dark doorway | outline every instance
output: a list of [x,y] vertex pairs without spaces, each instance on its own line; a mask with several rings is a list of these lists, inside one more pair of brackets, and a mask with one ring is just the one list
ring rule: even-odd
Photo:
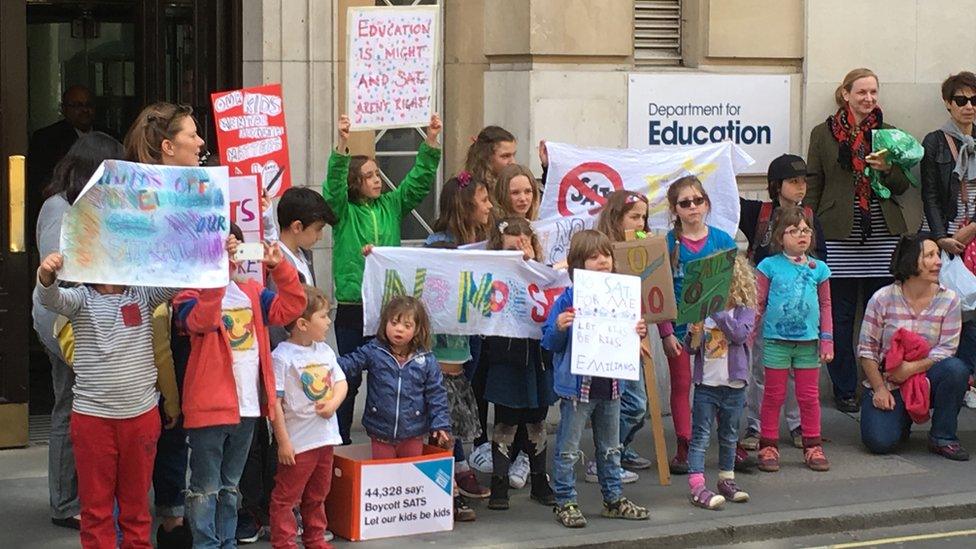
[[[0,159],[5,167],[0,171],[6,184],[7,156],[26,153],[28,138],[35,130],[61,120],[61,95],[71,85],[83,85],[92,91],[96,127],[122,139],[135,115],[145,105],[160,100],[192,105],[207,147],[215,147],[209,102],[210,92],[242,86],[241,0],[3,0],[0,10],[0,67],[4,76],[0,97]],[[0,405],[6,402],[29,403],[30,415],[49,414],[53,400],[48,360],[31,327],[30,292],[38,259],[32,240],[43,186],[28,184],[26,210],[27,250],[22,261],[8,253],[7,239],[2,239],[0,257],[0,296],[9,288],[19,290],[5,295],[0,332],[6,335],[14,324],[29,327],[17,340],[0,337]],[[7,189],[0,193],[0,235],[9,224]],[[24,77],[10,82],[15,73]]]

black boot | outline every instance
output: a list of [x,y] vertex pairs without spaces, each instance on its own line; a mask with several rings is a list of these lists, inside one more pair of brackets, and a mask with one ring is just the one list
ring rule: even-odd
[[508,493],[509,485],[507,476],[503,476],[493,475],[491,479],[491,492],[487,506],[493,510],[508,510],[510,506]]
[[553,491],[549,485],[548,476],[544,471],[537,473],[530,473],[531,489],[530,494],[530,498],[546,506],[555,506],[556,500]]

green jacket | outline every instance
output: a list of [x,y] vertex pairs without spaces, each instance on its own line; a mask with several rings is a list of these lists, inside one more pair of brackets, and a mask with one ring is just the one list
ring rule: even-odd
[[[855,193],[853,172],[845,169],[838,163],[839,145],[824,122],[812,129],[807,159],[807,194],[803,202],[814,210],[823,228],[823,232],[825,240],[841,240],[849,237],[853,226],[853,221]],[[894,167],[884,178],[882,182],[892,192],[891,199],[880,199],[880,206],[889,232],[893,235],[907,234],[907,226],[902,209],[897,198],[909,188],[910,182],[899,167]],[[894,128],[888,124],[883,124],[882,128]]]
[[338,222],[333,228],[333,278],[335,286],[335,300],[344,303],[358,303],[362,301],[361,290],[365,261],[361,249],[368,244],[379,246],[399,246],[401,242],[401,219],[420,203],[430,191],[435,178],[442,151],[422,143],[419,149],[414,166],[396,189],[382,194],[375,200],[368,202],[349,202],[347,176],[351,157],[334,151],[330,155],[327,178],[323,184],[323,196],[338,218]]

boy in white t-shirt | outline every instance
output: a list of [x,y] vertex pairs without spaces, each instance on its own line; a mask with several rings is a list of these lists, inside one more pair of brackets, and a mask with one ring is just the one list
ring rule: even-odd
[[305,548],[332,547],[325,539],[327,521],[324,505],[331,483],[334,445],[342,445],[335,412],[346,396],[347,384],[334,352],[325,342],[330,323],[328,300],[318,288],[304,285],[307,304],[304,313],[289,326],[290,338],[279,344],[272,354],[274,365],[277,396],[273,427],[278,446],[278,466],[270,504],[271,539],[273,547],[295,547],[297,526],[292,509],[299,506],[304,527],[302,537]]

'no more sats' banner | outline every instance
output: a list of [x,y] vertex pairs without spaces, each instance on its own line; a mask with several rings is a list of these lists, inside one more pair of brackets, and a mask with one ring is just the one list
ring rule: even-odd
[[397,295],[412,295],[424,302],[431,319],[433,333],[464,335],[489,335],[540,339],[542,326],[554,301],[571,282],[565,271],[558,271],[532,261],[525,261],[521,252],[504,251],[446,250],[390,247],[377,247],[367,256],[362,291],[364,310],[364,335],[373,335],[377,331],[382,305]]
[[565,259],[572,235],[595,224],[608,195],[615,190],[629,190],[647,195],[649,202],[649,226],[655,230],[667,230],[671,225],[666,193],[671,183],[684,176],[694,175],[700,179],[711,200],[712,210],[705,222],[734,235],[738,227],[739,211],[738,192],[735,175],[753,163],[752,158],[736,145],[728,142],[674,150],[649,150],[576,147],[568,144],[547,142],[549,165],[545,190],[541,202],[539,219],[533,225],[545,251],[547,263],[554,263]]

